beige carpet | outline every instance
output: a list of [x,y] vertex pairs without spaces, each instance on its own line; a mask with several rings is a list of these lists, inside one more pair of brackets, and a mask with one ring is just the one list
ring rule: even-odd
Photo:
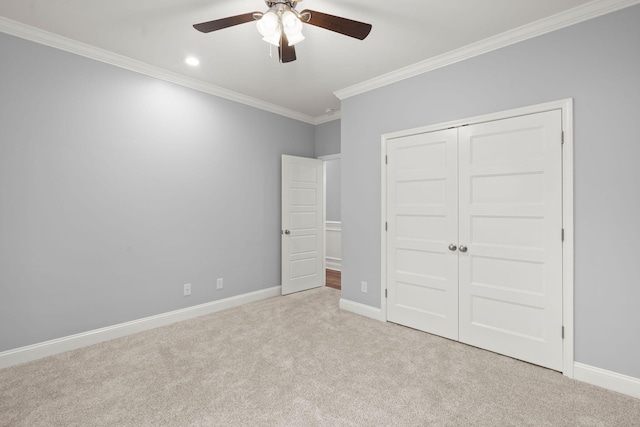
[[0,425],[8,426],[466,426],[640,426],[640,400],[568,379],[561,374],[400,326],[383,323],[338,310],[339,291],[323,288],[298,294],[266,300],[2,370],[0,370]]

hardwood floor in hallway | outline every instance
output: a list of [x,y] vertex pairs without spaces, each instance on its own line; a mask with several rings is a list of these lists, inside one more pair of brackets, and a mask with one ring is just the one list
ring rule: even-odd
[[341,290],[341,272],[336,270],[334,270],[326,269],[326,286],[329,287],[336,289]]

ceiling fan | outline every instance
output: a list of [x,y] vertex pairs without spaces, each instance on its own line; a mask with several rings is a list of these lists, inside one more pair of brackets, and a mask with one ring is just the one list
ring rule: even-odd
[[294,45],[304,39],[302,32],[302,22],[362,40],[367,37],[372,28],[371,24],[361,22],[311,10],[305,10],[298,12],[295,8],[298,2],[303,0],[264,0],[269,9],[265,12],[252,12],[192,25],[196,30],[206,33],[257,20],[257,26],[265,41],[278,47],[280,63],[288,63],[296,60],[296,55]]

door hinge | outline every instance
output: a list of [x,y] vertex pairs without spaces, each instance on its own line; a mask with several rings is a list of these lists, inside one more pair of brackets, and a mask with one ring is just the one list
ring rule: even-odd
[[385,298],[389,297],[388,296],[388,291],[389,290],[385,289]]
[[388,164],[388,155],[385,155],[385,164]]
[[562,131],[561,134],[561,144],[564,144],[565,141],[564,136],[564,131]]
[[561,231],[561,240],[564,241],[565,239],[565,231],[563,228]]
[[385,222],[385,231],[388,231],[388,224],[389,223]]
[[564,326],[562,326],[561,331],[561,336],[563,340],[565,337],[565,330]]

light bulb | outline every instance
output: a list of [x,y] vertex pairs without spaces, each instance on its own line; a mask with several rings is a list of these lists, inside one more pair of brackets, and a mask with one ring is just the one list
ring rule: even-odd
[[279,28],[279,19],[276,13],[269,11],[263,15],[261,19],[257,21],[257,27],[260,33],[266,38],[271,37]]
[[284,31],[287,36],[289,46],[291,46],[305,39],[302,33],[302,23],[294,13],[290,11],[285,11],[282,15],[282,26]]
[[282,15],[282,25],[286,32],[294,30],[298,27],[298,24],[301,28],[301,24],[299,20],[293,12],[289,11],[285,11]]

